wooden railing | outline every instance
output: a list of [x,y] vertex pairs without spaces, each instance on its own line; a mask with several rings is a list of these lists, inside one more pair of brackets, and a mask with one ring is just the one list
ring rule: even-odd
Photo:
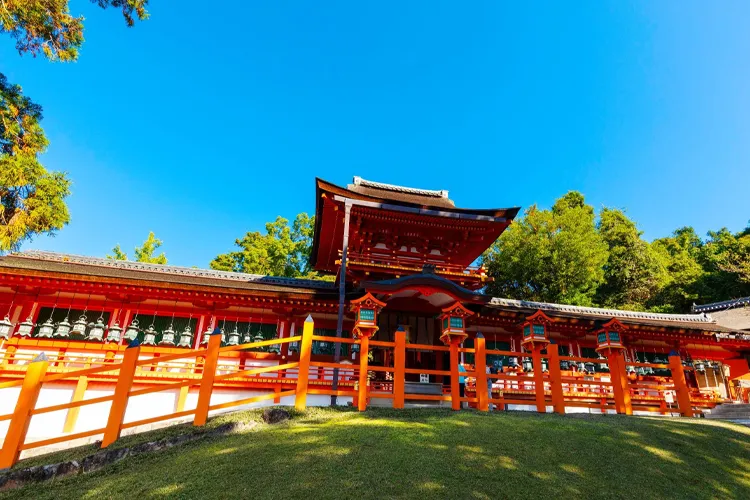
[[[139,345],[128,346],[121,359],[88,359],[80,370],[59,365],[67,360],[74,360],[75,356],[58,357],[52,360],[42,354],[25,366],[24,378],[0,383],[0,389],[21,387],[13,413],[0,416],[0,421],[10,421],[0,454],[0,469],[10,467],[17,462],[22,451],[100,435],[103,448],[115,443],[124,429],[191,416],[195,426],[205,425],[209,412],[294,395],[295,408],[305,410],[308,395],[330,395],[351,397],[359,410],[365,410],[371,398],[390,399],[394,408],[404,408],[406,401],[447,401],[456,411],[467,404],[485,412],[491,405],[498,409],[511,405],[529,405],[544,413],[550,405],[555,413],[565,413],[567,408],[590,408],[629,414],[636,410],[666,413],[666,393],[675,392],[679,414],[689,416],[694,413],[679,356],[670,357],[668,365],[638,363],[639,366],[672,370],[673,378],[668,381],[630,381],[626,372],[626,362],[621,353],[612,353],[607,360],[559,356],[557,346],[551,343],[544,352],[486,350],[484,337],[477,336],[474,348],[407,344],[405,331],[397,331],[393,342],[313,335],[313,318],[308,317],[301,336],[221,347],[221,334],[212,334],[206,348],[141,359]],[[220,357],[231,352],[288,344],[299,343],[299,360],[270,366],[222,365]],[[125,422],[125,413],[131,397],[180,389],[176,411],[158,416]],[[213,389],[229,381],[264,380],[271,372],[279,382],[275,391],[227,402],[211,404]],[[312,341],[358,344],[360,348],[359,364],[312,360]],[[57,411],[68,411],[62,435],[29,442],[25,439],[33,416]],[[410,350],[449,353],[452,361],[448,370],[406,368],[406,353]],[[71,402],[36,408],[42,385],[66,380],[77,383]],[[72,433],[79,408],[106,402],[111,403],[107,420],[95,429]],[[451,380],[440,394],[412,394],[405,391],[406,376],[424,374]],[[509,370],[499,373],[486,373],[487,355],[533,358],[534,368],[531,373]],[[114,393],[83,400],[87,379],[103,374],[116,375]],[[560,370],[560,361],[609,364],[609,379]],[[370,366],[367,354],[371,348],[390,350],[394,366]],[[196,408],[185,410],[185,396],[192,386],[199,386]],[[459,372],[458,352],[474,355],[474,364]],[[459,390],[459,377],[467,378],[466,392],[462,397]],[[168,373],[169,379],[153,379],[142,375]],[[337,389],[331,384],[336,370],[339,382]],[[549,371],[542,370],[542,359],[547,360]],[[312,384],[310,375],[318,373]]]

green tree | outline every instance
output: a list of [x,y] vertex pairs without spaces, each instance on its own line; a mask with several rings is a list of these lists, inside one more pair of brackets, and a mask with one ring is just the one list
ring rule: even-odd
[[38,155],[46,149],[48,143],[40,124],[42,117],[42,108],[22,94],[21,87],[8,83],[4,75],[0,74],[0,204],[0,253],[17,250],[23,242],[30,239],[36,234],[52,234],[69,222],[69,213],[64,201],[70,192],[70,182],[62,172],[48,172],[38,160]]
[[688,312],[692,304],[700,300],[701,293],[699,284],[704,277],[706,272],[700,262],[703,249],[703,242],[692,227],[684,227],[675,231],[672,236],[655,240],[651,245],[656,257],[667,271],[667,277],[651,302],[649,308],[654,311],[669,312]]
[[608,247],[608,258],[604,266],[604,282],[597,288],[596,299],[597,304],[605,307],[622,308],[633,310],[645,310],[648,305],[668,279],[666,269],[650,244],[642,239],[642,232],[638,230],[636,225],[622,210],[605,208],[600,212],[598,227],[599,233]]
[[556,201],[551,210],[540,210],[535,205],[526,210],[524,216],[513,223],[483,256],[482,261],[495,281],[488,286],[487,293],[505,297],[580,305],[591,305],[598,286],[604,279],[603,265],[607,260],[607,246],[596,229],[594,211],[579,192],[570,192]]
[[288,220],[280,216],[273,222],[267,222],[265,235],[258,231],[246,233],[244,237],[235,241],[240,250],[219,255],[211,261],[210,265],[213,269],[271,276],[318,278],[317,274],[312,270],[309,259],[311,251],[314,228],[314,218],[304,213],[299,213],[290,227]]
[[[139,262],[164,265],[168,263],[167,258],[164,252],[160,253],[159,255],[155,255],[157,250],[162,246],[163,241],[155,237],[154,232],[150,232],[147,238],[142,245],[134,249],[135,261]],[[123,252],[119,244],[112,249],[112,255],[107,255],[106,259],[128,261],[127,253]]]
[[[48,143],[40,123],[42,119],[42,108],[23,95],[21,87],[8,82],[6,77],[0,72],[0,201],[2,208],[0,215],[0,253],[17,250],[21,244],[39,234],[53,234],[67,224],[71,218],[64,200],[70,193],[70,182],[65,172],[48,171],[37,157],[46,150]],[[51,60],[72,61],[77,59],[78,50],[83,42],[83,16],[73,17],[69,11],[68,0],[33,0],[13,1],[7,0],[0,7],[0,31],[8,34],[16,40],[16,48],[21,53],[42,54]],[[103,8],[111,7],[120,8],[128,25],[133,25],[135,18],[146,19],[146,0],[91,0]]]
[[745,231],[733,234],[726,227],[716,231],[708,232],[709,237],[702,247],[701,260],[706,273],[701,282],[701,290],[703,297],[707,301],[717,301],[742,296],[750,295],[750,235],[746,235]]

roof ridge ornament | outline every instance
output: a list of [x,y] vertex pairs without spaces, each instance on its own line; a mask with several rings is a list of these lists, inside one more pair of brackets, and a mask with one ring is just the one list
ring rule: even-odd
[[359,176],[353,176],[353,185],[373,188],[425,196],[448,199],[449,198],[449,194],[448,190],[431,190],[401,186],[397,185],[366,180]]

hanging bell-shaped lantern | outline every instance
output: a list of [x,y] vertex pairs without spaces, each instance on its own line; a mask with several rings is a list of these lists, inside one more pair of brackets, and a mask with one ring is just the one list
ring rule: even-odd
[[191,348],[193,339],[192,330],[188,324],[180,335],[180,338],[177,347],[186,348]]
[[608,363],[605,362],[606,360],[607,359],[600,355],[598,358],[599,359],[603,361],[599,363],[599,367],[600,371],[606,372],[610,371]]
[[213,330],[210,324],[208,326],[205,332],[203,333],[200,344],[203,345],[208,345],[209,340]]
[[54,331],[54,324],[51,317],[50,317],[41,325],[39,331],[37,335],[38,338],[52,338]]
[[68,338],[72,327],[71,323],[69,322],[69,318],[66,316],[64,320],[58,323],[55,331],[53,335],[54,338]]
[[542,370],[543,372],[547,372],[548,370],[548,360],[545,358],[543,358],[542,361]]
[[162,337],[158,344],[161,346],[175,346],[175,337],[176,335],[172,324],[170,324],[169,327],[162,332]]
[[106,326],[101,316],[97,319],[96,323],[91,326],[87,339],[89,341],[95,341],[99,342],[103,341],[104,333]]
[[106,342],[112,342],[119,343],[122,336],[123,329],[119,325],[118,321],[115,320],[114,324],[109,327],[106,338]]
[[81,339],[85,338],[88,325],[86,316],[83,313],[73,324],[70,334],[71,337]]
[[351,349],[353,353],[356,353],[360,351],[360,344],[357,343],[353,343]]
[[509,364],[507,365],[511,368],[516,368],[519,366],[518,359],[517,357],[511,357],[509,360]]
[[141,344],[144,345],[148,345],[152,346],[156,345],[156,337],[158,333],[155,329],[152,323],[144,332],[144,336],[143,340]]
[[26,320],[19,325],[18,330],[18,336],[23,337],[32,337],[33,329],[35,325],[32,320],[30,315]]
[[0,320],[0,338],[6,339],[10,338],[12,330],[14,325],[10,320],[7,314],[1,322]]
[[696,360],[698,361],[694,361],[693,365],[696,371],[700,373],[705,373],[706,369],[705,364],[702,360]]
[[[265,337],[263,336],[262,329],[259,328],[259,329],[254,338],[254,342],[261,342],[265,340]],[[256,350],[260,351],[264,351],[266,349],[262,346],[258,347],[256,347]]]
[[533,371],[533,363],[531,359],[532,358],[523,358],[522,364],[524,372],[528,372]]
[[586,373],[592,374],[595,373],[595,364],[592,362],[586,362],[584,366]]
[[140,332],[139,323],[137,319],[133,319],[128,327],[126,328],[124,336],[124,340],[129,343],[137,338]]
[[240,334],[238,330],[236,324],[234,328],[228,335],[227,345],[239,345],[240,338]]
[[248,330],[243,336],[242,341],[243,344],[251,343],[253,342],[253,338],[251,333],[249,329]]

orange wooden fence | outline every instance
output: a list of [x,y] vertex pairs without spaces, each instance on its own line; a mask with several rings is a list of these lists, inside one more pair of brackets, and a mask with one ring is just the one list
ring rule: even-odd
[[[533,405],[540,412],[546,412],[549,405],[555,413],[565,413],[566,408],[582,407],[631,414],[634,410],[666,413],[665,393],[674,390],[679,414],[693,416],[693,408],[679,356],[670,356],[669,365],[626,362],[621,353],[611,354],[606,360],[559,356],[556,344],[548,346],[547,353],[488,350],[482,335],[476,336],[474,349],[406,343],[405,331],[397,331],[393,342],[371,340],[365,337],[358,340],[313,335],[313,318],[308,317],[301,336],[221,347],[221,334],[212,335],[206,348],[158,357],[140,358],[140,346],[129,347],[120,361],[108,359],[82,369],[50,369],[50,360],[43,354],[27,365],[24,379],[0,383],[0,389],[21,386],[13,414],[0,415],[0,421],[11,420],[0,454],[0,470],[14,465],[24,450],[100,435],[103,449],[116,441],[124,429],[193,415],[193,425],[204,426],[211,411],[294,395],[296,409],[305,410],[309,393],[352,397],[359,410],[365,410],[372,398],[391,399],[394,408],[404,408],[406,401],[447,401],[455,409],[461,409],[465,403],[487,412],[491,406],[501,410],[508,405]],[[300,360],[277,365],[227,370],[219,364],[221,355],[233,351],[285,344],[299,342]],[[273,372],[294,388],[285,390],[280,386],[275,391],[229,402],[211,404],[211,396],[216,385],[228,380],[246,379]],[[124,423],[128,400],[132,397],[180,388],[181,401],[173,413]],[[360,344],[359,366],[312,360],[312,341]],[[26,443],[26,435],[33,415],[68,410],[63,435]],[[43,384],[63,380],[75,380],[77,385],[71,402],[38,408],[36,404]],[[72,433],[76,413],[81,407],[111,401],[108,418],[101,428]],[[486,355],[531,357],[534,365],[533,373],[486,373]],[[451,365],[449,370],[430,370],[406,367],[407,350],[450,353]],[[450,383],[441,394],[410,394],[405,391],[406,375],[423,374],[450,378]],[[671,369],[673,375],[671,383],[660,384],[632,382],[627,376],[626,365]],[[89,399],[82,399],[88,377],[104,373],[115,373],[117,377],[113,394]],[[134,390],[134,378],[139,371],[160,369],[166,367],[191,370],[171,376],[182,376],[181,380],[155,382]],[[560,370],[560,361],[609,364],[610,381]],[[343,383],[335,391],[328,385],[310,384],[310,372],[318,370],[324,379],[336,368]],[[369,366],[367,353],[371,349],[386,349],[392,352],[393,366]],[[191,386],[200,386],[195,409],[184,409],[184,396]],[[465,372],[458,372],[459,353],[474,354],[474,366]],[[463,398],[459,393],[459,377],[466,377],[470,382]],[[371,382],[367,376],[373,373],[384,374],[391,382]],[[549,371],[542,369],[542,359],[548,360]]]

